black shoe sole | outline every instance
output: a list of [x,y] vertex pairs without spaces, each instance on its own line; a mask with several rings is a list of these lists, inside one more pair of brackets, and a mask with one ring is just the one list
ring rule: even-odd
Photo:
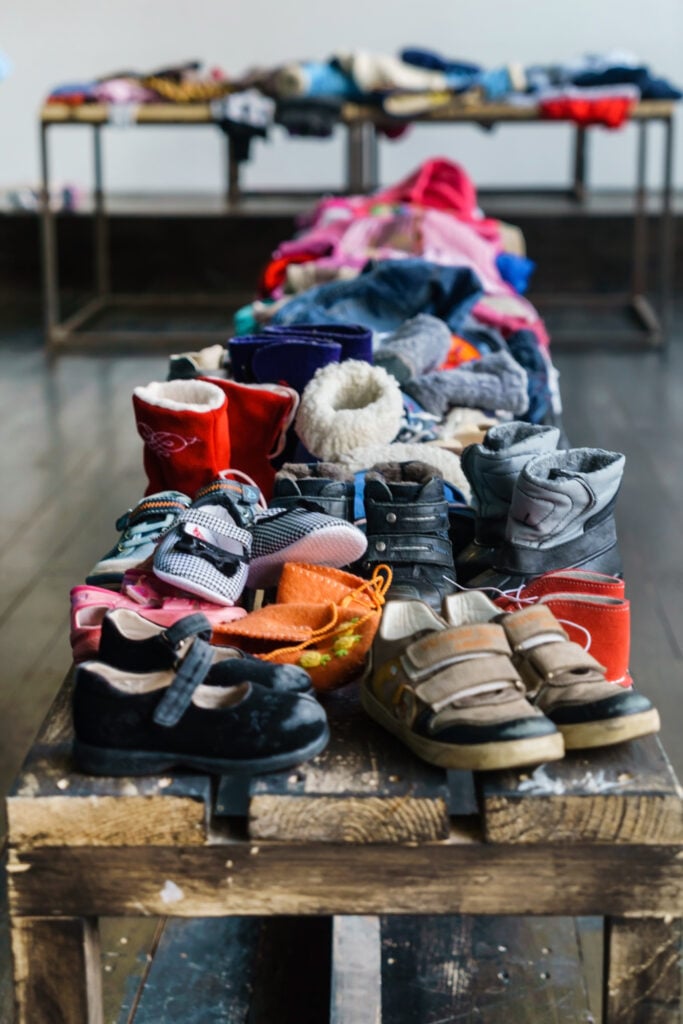
[[77,770],[86,774],[117,777],[134,776],[159,773],[181,768],[212,774],[243,774],[252,775],[282,770],[295,766],[314,757],[326,747],[330,736],[329,729],[326,725],[324,733],[312,743],[293,751],[261,758],[243,759],[209,758],[187,754],[158,751],[150,752],[97,747],[75,740],[73,746],[73,756]]

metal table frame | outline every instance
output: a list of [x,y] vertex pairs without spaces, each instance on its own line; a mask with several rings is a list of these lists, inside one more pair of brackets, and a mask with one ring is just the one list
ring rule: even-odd
[[[111,284],[103,167],[102,130],[111,123],[107,105],[67,106],[47,105],[41,113],[40,140],[42,179],[41,204],[41,255],[46,346],[51,350],[106,345],[154,346],[197,346],[225,341],[225,329],[163,330],[96,329],[88,326],[98,315],[111,308],[226,308],[226,295],[217,294],[113,294]],[[645,340],[650,346],[661,347],[666,342],[670,319],[673,251],[672,190],[673,170],[673,103],[666,101],[640,103],[632,114],[638,133],[636,180],[634,189],[632,275],[628,293],[616,295],[572,295],[534,296],[539,305],[566,305],[629,309],[636,319],[636,328],[609,335],[611,341]],[[94,202],[94,267],[93,296],[66,319],[61,319],[56,215],[50,204],[50,169],[48,135],[51,128],[61,124],[90,126],[93,134]],[[347,130],[346,173],[347,189],[349,193],[367,192],[377,187],[379,158],[378,132],[386,118],[372,109],[348,105],[342,118]],[[649,125],[654,121],[663,125],[663,177],[657,241],[658,257],[657,309],[647,296],[649,240],[646,181]],[[438,111],[412,120],[416,124],[556,124],[541,119],[535,110],[502,105]],[[222,129],[209,104],[150,104],[137,107],[133,120],[139,126],[213,126]],[[273,193],[243,192],[240,182],[240,168],[229,134],[222,130],[225,139],[226,213],[238,213],[243,200]],[[576,128],[572,186],[563,192],[581,204],[587,193],[587,155],[589,128]],[[594,342],[606,339],[604,330],[569,331],[572,340]],[[565,332],[555,331],[552,337],[562,339]],[[286,199],[298,193],[281,192]]]

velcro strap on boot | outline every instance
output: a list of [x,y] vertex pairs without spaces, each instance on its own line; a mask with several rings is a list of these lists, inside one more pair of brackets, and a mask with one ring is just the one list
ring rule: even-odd
[[[591,655],[578,644],[570,641],[544,643],[525,653],[525,659],[544,682],[561,682],[565,676],[567,682],[589,681],[599,681],[604,679],[604,667]],[[580,674],[580,680],[577,680],[576,672]]]
[[505,616],[504,621],[505,632],[512,648],[516,653],[526,651],[537,646],[552,641],[568,641],[568,635],[548,607],[537,604]]
[[448,502],[440,501],[432,503],[371,502],[366,509],[367,521],[368,534],[389,529],[397,535],[421,535],[427,533],[443,533],[449,531]]
[[392,565],[413,563],[439,565],[452,568],[453,555],[450,542],[436,537],[412,534],[400,536],[383,534],[368,536],[368,548],[364,559],[374,562],[387,562]]
[[415,694],[424,702],[437,712],[457,700],[467,696],[500,689],[505,686],[521,686],[521,680],[517,671],[507,655],[472,654],[450,665],[415,687]]

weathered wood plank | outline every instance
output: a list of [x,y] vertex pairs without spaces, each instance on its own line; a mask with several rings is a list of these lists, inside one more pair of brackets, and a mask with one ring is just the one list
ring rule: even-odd
[[657,737],[648,738],[595,752],[569,754],[563,761],[542,765],[533,771],[495,773],[479,779],[485,836],[489,842],[508,843],[568,842],[573,843],[597,842],[671,844],[683,844],[683,800],[680,787]]
[[[605,923],[605,965],[604,1024],[620,1024],[627,1021],[631,1024],[680,1024],[682,987],[681,954],[682,922],[680,918],[665,920],[639,920],[609,917]],[[679,911],[683,905],[680,901],[676,906]]]
[[11,790],[7,802],[9,835],[12,843],[18,846],[97,846],[163,844],[201,844],[206,840],[212,795],[210,778],[201,775],[153,776],[130,779],[87,776],[74,771],[71,756],[72,729],[71,718],[71,698],[73,681],[71,675],[60,690]]
[[604,919],[598,915],[591,917],[579,917],[574,919],[581,964],[581,971],[585,984],[589,1007],[589,1014],[586,1018],[588,1024],[592,1024],[602,1020],[603,975],[604,945],[603,933],[604,929]]
[[382,988],[380,919],[375,916],[340,916],[333,918],[332,941],[332,969],[329,1024],[382,1024]]
[[330,722],[332,735],[328,748],[314,760],[293,771],[254,779],[250,791],[249,814],[249,835],[258,840],[377,843],[423,842],[447,837],[449,829],[448,809],[449,791],[446,773],[415,758],[396,740],[373,723],[360,707],[357,685],[324,697],[324,702]]
[[11,850],[8,866],[11,913],[30,916],[60,912],[74,916],[138,914],[186,916],[212,916],[252,914],[343,914],[426,913],[594,915],[627,913],[645,916],[666,916],[683,902],[683,861],[676,847],[610,845],[578,846],[521,845],[504,847],[477,843],[437,843],[418,846],[236,843],[201,847],[111,847]]
[[69,918],[35,918],[12,920],[12,944],[17,1024],[103,1024],[100,953],[97,927],[93,921]]
[[424,1024],[435,1022],[470,1021],[480,1024],[498,1024],[502,1021],[513,1021],[517,1024],[571,1024],[589,1020],[588,1001],[583,981],[576,936],[572,918],[450,917],[390,917],[382,919],[383,951],[384,1011],[387,1021],[418,1021]]
[[157,1024],[161,1021],[191,1024],[246,1024],[253,988],[254,960],[261,927],[261,920],[240,918],[213,918],[215,919],[168,920],[143,987],[134,1017],[135,1024]]
[[165,919],[138,918],[99,918],[99,925],[102,966],[103,1009],[105,1024],[129,1024],[140,991],[150,967],[152,959],[165,925]]

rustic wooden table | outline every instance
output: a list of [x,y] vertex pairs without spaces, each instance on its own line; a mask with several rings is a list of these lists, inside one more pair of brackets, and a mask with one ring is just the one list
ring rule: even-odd
[[74,773],[71,764],[70,680],[66,681],[8,797],[9,847],[8,875],[18,1024],[103,1024],[98,917],[150,915],[185,918],[327,915],[333,917],[330,1020],[338,1024],[376,1024],[381,1020],[379,915],[599,915],[605,918],[604,1019],[609,1024],[679,1024],[681,987],[678,953],[683,913],[683,802],[681,790],[657,738],[649,739],[523,771],[478,775],[443,771],[423,764],[362,715],[354,686],[326,699],[334,736],[327,751],[310,763],[287,773],[245,780],[179,774],[163,778],[96,779]]

